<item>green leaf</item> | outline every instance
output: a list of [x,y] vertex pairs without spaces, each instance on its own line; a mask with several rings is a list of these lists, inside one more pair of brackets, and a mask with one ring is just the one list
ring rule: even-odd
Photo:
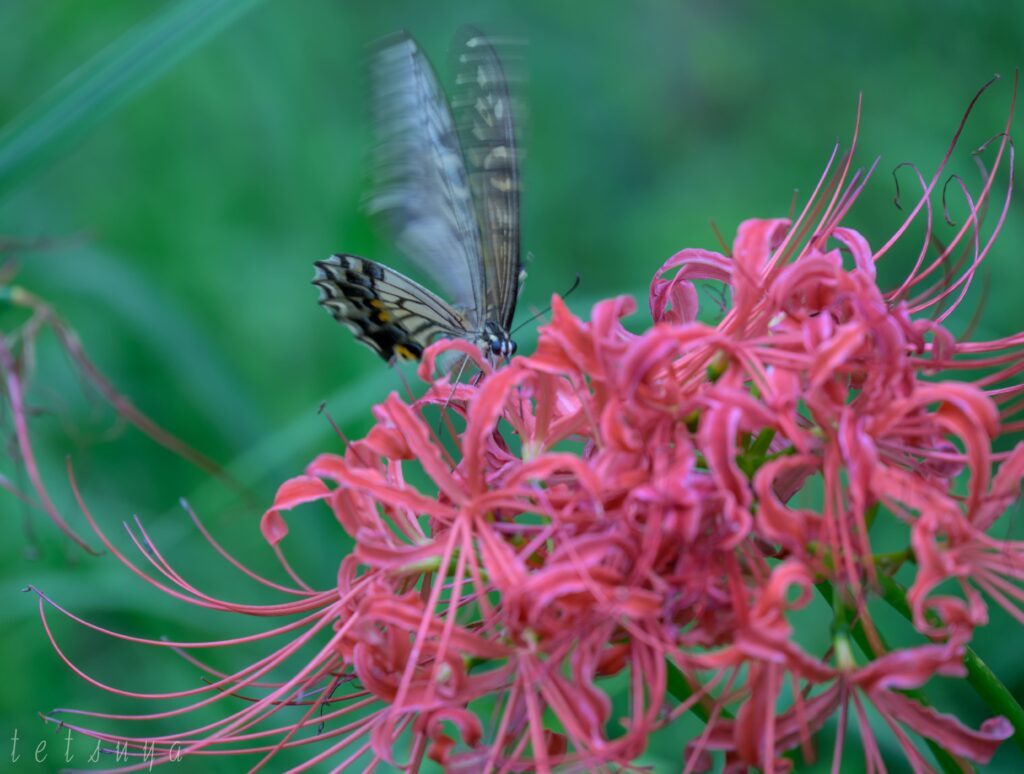
[[262,0],[183,0],[164,9],[131,29],[77,69],[0,131],[0,192],[8,190],[31,170],[53,158],[115,109],[143,90]]

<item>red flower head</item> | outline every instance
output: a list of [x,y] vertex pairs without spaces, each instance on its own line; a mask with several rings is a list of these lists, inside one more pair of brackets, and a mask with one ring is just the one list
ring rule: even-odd
[[[643,753],[652,732],[693,711],[706,725],[679,753],[688,770],[708,765],[719,750],[730,767],[787,768],[790,748],[814,755],[813,738],[831,716],[840,721],[833,761],[840,766],[848,718],[856,718],[869,770],[883,766],[867,705],[890,729],[915,768],[928,765],[910,731],[947,754],[986,762],[1013,728],[1000,717],[975,730],[925,705],[920,690],[936,675],[963,676],[967,644],[993,600],[1020,616],[1020,548],[985,533],[1016,496],[1024,469],[1024,446],[1009,455],[992,451],[999,433],[1015,429],[1023,337],[980,343],[960,342],[943,326],[995,237],[982,238],[982,217],[996,175],[993,167],[962,231],[930,261],[928,232],[911,275],[892,292],[879,289],[874,268],[908,226],[879,248],[840,223],[867,179],[850,173],[847,156],[797,219],[742,222],[730,255],[687,249],[667,260],[650,285],[651,328],[633,335],[621,323],[636,305],[625,296],[602,301],[581,321],[556,296],[535,352],[494,372],[467,343],[440,343],[427,350],[420,374],[432,386],[411,404],[393,394],[374,409],[374,429],[339,454],[323,454],[281,488],[262,522],[263,536],[276,551],[289,534],[288,510],[321,500],[353,541],[331,588],[314,590],[281,558],[292,582],[280,585],[242,569],[287,601],[258,607],[215,599],[192,587],[142,535],[135,537],[157,576],[128,565],[169,593],[204,608],[280,621],[258,636],[220,643],[151,643],[181,650],[292,638],[247,667],[215,675],[210,685],[174,694],[193,703],[143,718],[178,716],[212,703],[224,706],[222,720],[157,738],[157,752],[190,755],[253,754],[266,764],[282,749],[309,746],[306,766],[363,766],[375,760],[415,769],[428,757],[454,770],[540,770],[628,765]],[[893,574],[902,565],[912,583],[905,605],[919,639],[904,646],[887,643],[872,618],[873,598],[903,603]],[[436,356],[452,349],[477,361],[482,376],[468,385],[433,376]],[[719,324],[700,323],[696,280],[722,284],[732,302]],[[814,603],[819,647],[811,649],[793,621]],[[876,534],[904,534],[905,551],[880,555]],[[929,197],[944,161],[907,219],[931,218]],[[939,277],[947,258],[965,247],[960,275]],[[433,428],[439,406],[451,439],[443,442]],[[955,378],[966,367],[986,374],[972,383]],[[1010,148],[1004,136],[996,148],[996,167]]]

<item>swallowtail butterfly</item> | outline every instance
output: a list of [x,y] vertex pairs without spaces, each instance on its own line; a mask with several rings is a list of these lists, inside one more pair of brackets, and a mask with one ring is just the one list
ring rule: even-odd
[[465,339],[476,344],[494,360],[511,358],[517,348],[509,333],[522,280],[519,237],[519,171],[511,101],[503,67],[492,45],[478,31],[466,30],[455,40],[456,87],[450,104],[430,64],[415,40],[403,33],[389,39],[370,59],[374,117],[379,134],[374,163],[374,190],[368,201],[369,213],[382,216],[402,252],[444,290],[445,299],[397,271],[370,259],[339,253],[315,264],[321,305],[385,360],[418,359],[428,345],[441,338]]

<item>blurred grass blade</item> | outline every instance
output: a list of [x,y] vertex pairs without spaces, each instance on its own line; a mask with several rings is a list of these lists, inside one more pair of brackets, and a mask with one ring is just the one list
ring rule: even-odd
[[181,0],[134,27],[77,69],[0,131],[0,192],[7,190],[33,169],[55,156],[116,108],[144,89],[262,0]]

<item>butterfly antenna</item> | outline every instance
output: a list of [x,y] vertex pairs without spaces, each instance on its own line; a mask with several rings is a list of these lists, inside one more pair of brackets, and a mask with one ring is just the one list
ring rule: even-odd
[[[551,311],[551,305],[549,304],[546,308],[536,313],[513,329],[512,333],[514,333],[522,328],[526,325]],[[566,298],[579,287],[581,280],[581,276],[578,272],[571,287],[562,294],[562,299]]]

